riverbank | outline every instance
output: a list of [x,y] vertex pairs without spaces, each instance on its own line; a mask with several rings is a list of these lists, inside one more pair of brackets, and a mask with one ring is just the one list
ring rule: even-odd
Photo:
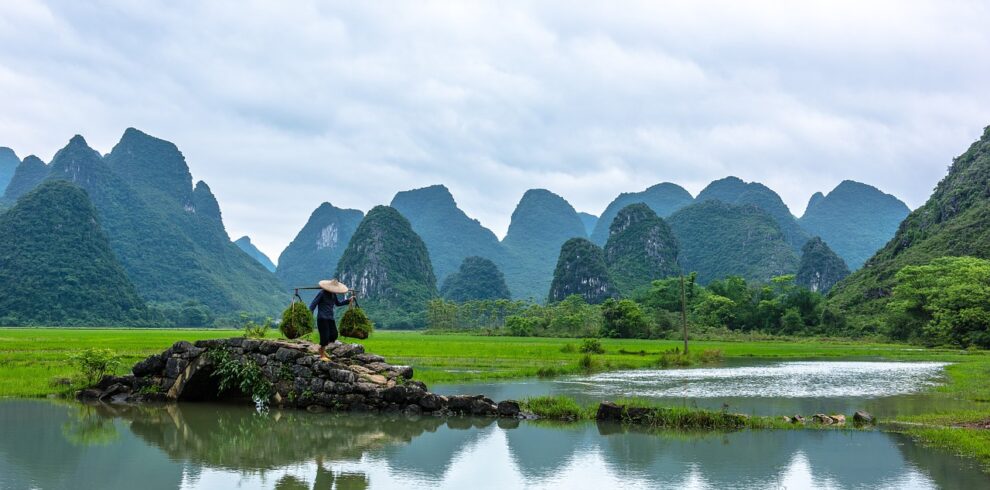
[[[891,430],[905,433],[924,443],[978,459],[985,467],[990,467],[990,431],[976,426],[990,418],[990,356],[987,352],[919,348],[901,344],[859,343],[796,339],[792,341],[700,341],[690,344],[695,351],[719,350],[725,358],[807,359],[848,358],[951,362],[946,369],[947,383],[933,390],[937,396],[966,400],[968,408],[918,414],[879,422],[903,422],[913,424],[891,426]],[[464,335],[424,335],[419,333],[379,331],[362,343],[369,351],[383,356],[392,363],[413,365],[417,379],[430,385],[473,381],[518,379],[537,376],[539,372],[562,374],[583,372],[579,339],[492,337]],[[180,340],[197,340],[240,336],[237,330],[139,329],[30,329],[0,328],[0,397],[41,397],[68,389],[52,381],[73,376],[74,369],[68,361],[69,356],[91,347],[108,348],[122,355],[122,370]],[[602,339],[603,354],[593,355],[596,370],[611,370],[656,367],[661,354],[682,344],[672,341]]]
[[[393,363],[411,365],[416,369],[416,379],[431,385],[477,381],[518,379],[547,374],[561,375],[586,372],[588,366],[582,364],[581,340],[566,338],[487,337],[468,335],[426,335],[415,332],[378,331],[369,339],[360,342],[370,351],[385,357]],[[51,384],[54,379],[71,377],[74,371],[68,360],[71,355],[93,347],[110,349],[122,356],[122,369],[181,340],[192,341],[239,336],[239,330],[195,329],[48,329],[0,328],[0,397],[42,397],[65,389]],[[815,358],[878,358],[894,360],[933,360],[960,363],[948,370],[959,395],[978,389],[979,370],[962,367],[975,360],[990,371],[990,355],[949,350],[921,349],[907,345],[794,339],[790,341],[698,341],[691,344],[693,351],[719,351],[724,358],[810,359]],[[681,342],[656,340],[601,339],[604,354],[593,355],[595,370],[637,369],[657,366],[662,353],[681,347]],[[976,394],[990,401],[990,393]]]

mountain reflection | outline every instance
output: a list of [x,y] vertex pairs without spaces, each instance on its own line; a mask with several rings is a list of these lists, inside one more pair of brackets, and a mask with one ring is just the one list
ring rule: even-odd
[[990,478],[956,457],[921,447],[900,436],[879,432],[831,431],[745,431],[730,433],[657,433],[614,425],[536,423],[487,419],[313,414],[301,411],[273,411],[264,415],[242,407],[201,404],[117,408],[37,401],[0,401],[0,421],[5,432],[0,444],[0,488],[217,488],[342,489],[430,487],[503,488],[525,486],[576,488],[619,486],[630,488],[739,488],[788,486],[966,488],[987,488]]

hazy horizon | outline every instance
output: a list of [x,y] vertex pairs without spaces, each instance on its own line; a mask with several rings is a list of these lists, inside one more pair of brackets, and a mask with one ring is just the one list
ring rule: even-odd
[[76,133],[104,154],[130,126],[177,144],[196,179],[205,180],[217,196],[232,240],[244,235],[274,261],[321,202],[363,210],[390,202],[395,192],[437,184],[446,184],[463,210],[502,238],[516,203],[527,188],[546,188],[566,198],[577,210],[598,215],[615,196],[668,180],[696,195],[708,182],[731,175],[772,187],[798,217],[814,191],[826,193],[845,178],[872,185],[916,208],[924,202],[954,157],[964,152],[990,122],[990,65],[981,61],[990,49],[990,6],[980,2],[774,3],[696,2],[664,5],[636,1],[609,8],[564,3],[501,3],[294,4],[104,1],[97,4],[33,0],[0,4],[0,146],[12,147],[20,158],[34,153],[47,162]]

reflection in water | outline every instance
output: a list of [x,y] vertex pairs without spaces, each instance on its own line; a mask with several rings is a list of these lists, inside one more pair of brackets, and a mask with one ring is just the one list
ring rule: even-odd
[[4,401],[0,403],[0,424],[5,432],[0,444],[0,488],[212,488],[345,489],[384,488],[605,488],[777,488],[838,487],[987,488],[990,478],[962,460],[918,446],[901,436],[877,432],[835,431],[745,431],[730,433],[651,433],[617,425],[586,423],[566,425],[486,419],[455,418],[451,419],[315,414],[298,411],[272,412],[263,416],[243,407],[203,404],[115,409],[38,401]]
[[762,415],[783,415],[823,413],[852,413],[857,410],[866,410],[882,417],[921,413],[940,409],[973,408],[970,402],[922,392],[940,381],[945,363],[923,362],[772,361],[753,359],[729,359],[723,367],[652,370],[634,370],[610,372],[587,376],[574,376],[545,380],[528,380],[513,382],[493,382],[434,386],[434,391],[441,394],[466,393],[483,393],[493,399],[519,399],[550,394],[570,396],[583,403],[596,403],[603,400],[630,397],[650,400],[667,405],[717,409],[727,406],[734,412]]

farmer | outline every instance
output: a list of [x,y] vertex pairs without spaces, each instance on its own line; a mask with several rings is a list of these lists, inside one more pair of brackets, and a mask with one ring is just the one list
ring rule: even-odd
[[317,310],[317,324],[320,341],[319,353],[321,360],[326,361],[330,360],[325,351],[327,345],[336,341],[338,334],[334,317],[334,307],[339,306],[346,306],[350,300],[340,300],[337,295],[345,293],[350,289],[335,279],[319,281],[319,285],[321,289],[309,306],[310,311]]

